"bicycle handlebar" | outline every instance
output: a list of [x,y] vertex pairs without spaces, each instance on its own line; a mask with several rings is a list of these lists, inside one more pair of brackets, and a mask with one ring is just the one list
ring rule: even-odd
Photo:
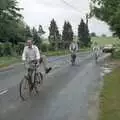
[[39,65],[38,62],[39,64],[38,60],[32,60],[30,61],[24,61],[24,65],[25,69],[27,69],[26,65],[28,64],[32,66],[33,67],[34,65],[35,68],[40,66]]

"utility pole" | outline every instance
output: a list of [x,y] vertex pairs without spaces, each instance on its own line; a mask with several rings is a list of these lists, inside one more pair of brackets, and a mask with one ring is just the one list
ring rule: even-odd
[[89,16],[90,15],[86,14],[86,24],[88,27],[88,22]]

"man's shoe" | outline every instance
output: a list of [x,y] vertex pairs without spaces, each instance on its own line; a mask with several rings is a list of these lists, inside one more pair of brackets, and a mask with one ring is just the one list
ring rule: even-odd
[[46,69],[46,74],[47,74],[53,69],[51,67]]

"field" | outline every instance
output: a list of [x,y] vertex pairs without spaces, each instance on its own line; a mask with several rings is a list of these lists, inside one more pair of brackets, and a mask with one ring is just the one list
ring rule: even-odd
[[[108,37],[92,37],[92,42],[96,42],[100,45],[112,44],[116,44],[116,43],[120,42],[120,40],[118,38]],[[44,43],[48,43],[48,40],[45,40]]]
[[96,42],[100,45],[102,46],[108,44],[118,44],[116,43],[120,42],[120,40],[118,38],[108,37],[93,37],[92,40],[92,42]]

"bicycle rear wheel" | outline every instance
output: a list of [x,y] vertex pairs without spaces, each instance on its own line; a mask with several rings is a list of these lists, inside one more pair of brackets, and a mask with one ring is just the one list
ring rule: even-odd
[[71,60],[72,66],[75,65],[76,55],[75,54],[71,56]]
[[25,76],[21,81],[19,87],[20,96],[23,101],[27,99],[28,97],[29,99],[30,93],[30,87],[29,82]]
[[98,57],[96,53],[95,55],[95,61],[97,64],[98,61]]

